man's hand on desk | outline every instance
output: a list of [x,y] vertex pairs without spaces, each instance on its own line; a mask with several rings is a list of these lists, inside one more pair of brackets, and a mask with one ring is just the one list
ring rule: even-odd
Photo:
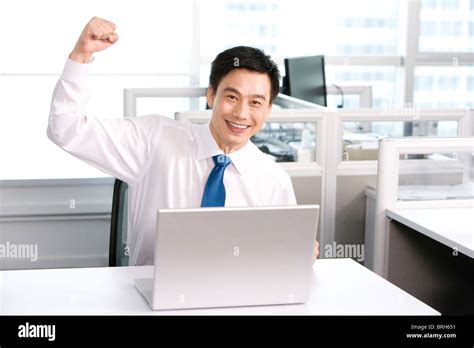
[[317,240],[316,239],[314,243],[313,254],[313,264],[314,262],[317,258],[319,254],[319,244]]
[[114,32],[116,28],[116,24],[101,18],[93,17],[87,24],[83,30],[73,50],[69,56],[70,59],[80,63],[88,63],[93,53],[101,51],[113,45],[118,39],[118,35]]

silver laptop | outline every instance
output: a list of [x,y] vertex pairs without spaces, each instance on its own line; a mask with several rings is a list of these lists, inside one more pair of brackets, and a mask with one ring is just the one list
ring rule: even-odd
[[153,310],[225,307],[304,303],[309,299],[313,246],[317,232],[319,205],[298,205],[300,206],[179,209],[163,209],[158,211],[154,274],[154,279],[135,279],[135,285]]

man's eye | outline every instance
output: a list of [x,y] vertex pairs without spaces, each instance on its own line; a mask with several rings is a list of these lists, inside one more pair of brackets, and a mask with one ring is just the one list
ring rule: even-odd
[[232,95],[228,95],[227,97],[231,100],[236,100],[237,98],[236,97]]
[[253,100],[255,101],[252,101],[252,104],[256,106],[261,106],[262,105],[261,101],[257,100]]

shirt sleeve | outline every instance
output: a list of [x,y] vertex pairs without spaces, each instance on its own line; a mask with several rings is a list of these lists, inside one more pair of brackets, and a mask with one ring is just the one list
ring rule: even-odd
[[159,135],[160,127],[156,117],[151,116],[109,119],[103,119],[85,114],[86,89],[85,85],[91,65],[78,63],[68,59],[63,72],[53,92],[51,107],[47,130],[47,137],[64,150],[96,168],[130,184],[134,184],[138,181],[145,169],[152,153],[152,135]]

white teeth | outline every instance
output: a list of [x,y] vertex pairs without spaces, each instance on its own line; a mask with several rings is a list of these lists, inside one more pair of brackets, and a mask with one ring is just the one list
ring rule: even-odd
[[242,125],[238,124],[228,121],[228,123],[234,127],[242,129],[244,129],[248,127],[247,125]]

